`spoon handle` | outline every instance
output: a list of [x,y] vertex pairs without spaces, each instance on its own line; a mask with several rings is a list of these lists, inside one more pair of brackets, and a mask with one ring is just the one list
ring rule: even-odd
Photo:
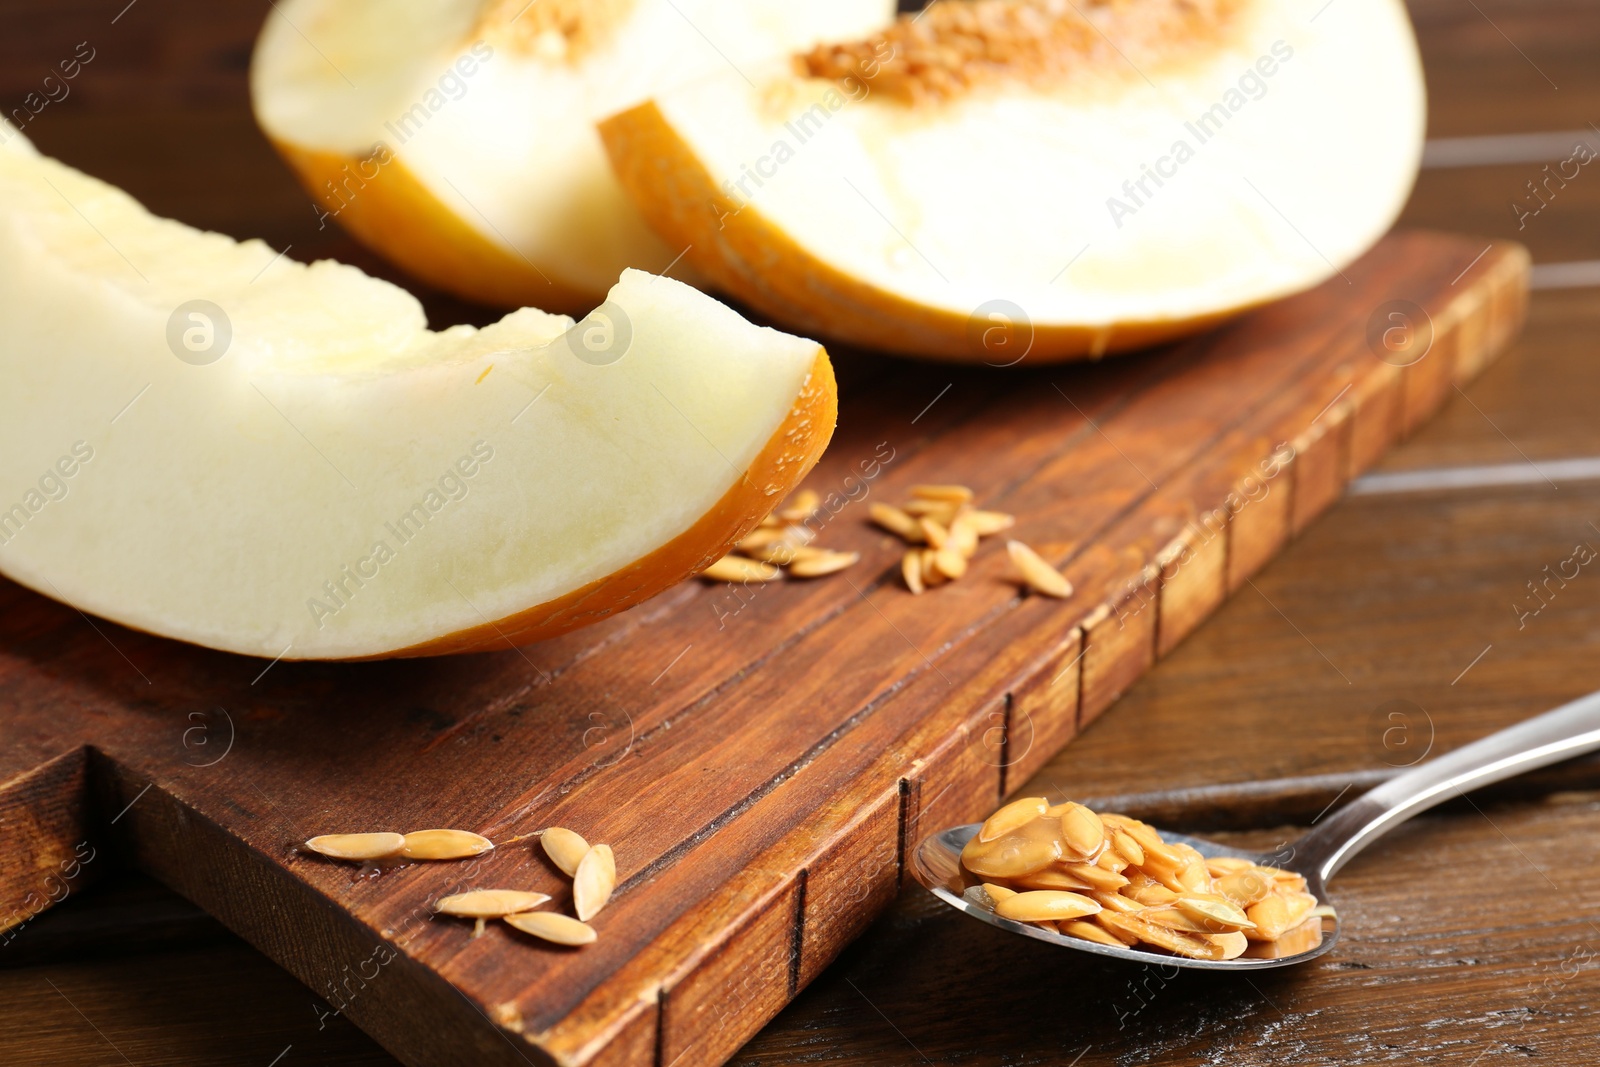
[[1505,729],[1425,763],[1382,784],[1345,806],[1302,838],[1296,845],[1297,867],[1303,870],[1315,866],[1325,882],[1370,843],[1412,816],[1480,786],[1490,784],[1600,748],[1600,695],[1599,691]]

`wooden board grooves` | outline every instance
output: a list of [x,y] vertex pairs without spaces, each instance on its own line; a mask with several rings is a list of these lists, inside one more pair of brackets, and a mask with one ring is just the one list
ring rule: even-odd
[[[1350,469],[1349,453],[1341,448],[1333,448],[1330,455],[1333,460],[1331,466],[1336,474],[1343,475]],[[1346,424],[1346,416],[1342,413],[1334,414],[1333,419],[1329,420],[1338,423],[1339,430],[1333,434],[1326,434],[1318,435],[1318,440],[1331,440],[1331,442],[1342,442],[1346,436],[1344,433],[1344,424]],[[1083,632],[1088,633],[1093,632],[1094,625],[1099,624],[1106,624],[1112,614],[1108,608],[1103,608],[1099,611],[1098,616],[1091,616],[1090,619],[1083,628]],[[1290,464],[1291,478],[1299,472],[1299,468],[1298,464]],[[926,788],[926,779],[919,779],[917,793]],[[1307,516],[1301,524],[1301,527],[1305,522],[1309,522],[1309,518],[1313,515],[1307,508],[1306,512],[1301,512]],[[907,848],[914,846],[914,841],[910,840],[906,840],[903,845]],[[1293,482],[1290,482],[1290,489],[1286,495],[1293,499]],[[1152,657],[1154,657],[1154,637],[1155,627],[1152,627]],[[973,817],[978,817],[982,810],[981,807],[973,812]],[[1338,477],[1338,484],[1342,491],[1342,482],[1344,482],[1344,477]],[[1324,505],[1316,508],[1317,512],[1321,511]],[[1009,693],[1005,695],[1009,698],[1014,695]],[[1138,650],[1131,654],[1139,655]],[[1515,283],[1515,274],[1511,281]],[[1288,536],[1288,531],[1285,531],[1285,536]],[[1297,462],[1300,456],[1296,456]]]
[[[473,940],[455,923],[412,924],[390,971],[407,979],[374,985],[351,1014],[410,1062],[462,1063],[424,1032],[428,990],[458,990],[477,1063],[514,1052],[578,1067],[719,1061],[817,974],[894,894],[910,851],[927,831],[980,816],[1097,715],[1334,500],[1347,482],[1443,398],[1515,330],[1526,256],[1499,245],[1451,288],[1482,242],[1398,234],[1334,283],[1254,313],[1206,338],[1143,356],[1023,376],[884,363],[868,394],[848,399],[838,439],[810,482],[831,501],[822,543],[862,553],[863,566],[834,579],[740,591],[735,611],[729,588],[690,584],[632,614],[528,651],[479,656],[460,661],[338,668],[283,664],[255,688],[259,665],[115,631],[154,682],[147,691],[63,607],[0,585],[0,604],[37,625],[0,628],[0,674],[27,740],[0,740],[0,813],[23,795],[15,780],[50,755],[96,746],[123,784],[154,784],[123,828],[138,859],[316,986],[327,944],[378,946],[460,875],[418,866],[368,880],[294,852],[294,840],[334,829],[460,825],[504,839],[561,824],[617,847],[621,890],[595,922],[602,938],[579,953],[554,951],[497,926]],[[864,522],[865,500],[894,500],[924,481],[971,483],[981,503],[1017,514],[1016,534],[1064,569],[1078,590],[1063,602],[1020,593],[998,540],[986,543],[965,579],[914,599],[896,580],[900,544]],[[1365,349],[1370,311],[1392,298],[1414,299],[1441,323],[1433,361],[1397,370]],[[225,707],[239,742],[219,769],[187,761],[175,738],[190,707]],[[494,879],[566,898],[567,884],[525,844],[496,851]],[[59,847],[63,829],[29,828],[32,849]],[[64,637],[43,649],[26,636],[45,628]],[[306,911],[323,916],[300,938],[293,923]],[[197,839],[218,855],[190,858],[183,848]],[[58,805],[71,783],[50,781]]]
[[651,876],[691,852],[696,846],[712,836],[721,828],[738,819],[773,791],[802,771],[852,727],[869,717],[879,704],[892,698],[905,683],[900,682],[886,691],[880,698],[860,709],[827,736],[820,739],[778,774],[722,813],[690,837],[685,839],[619,884],[618,892],[624,892],[636,884],[648,881]]
[[[1008,793],[1007,782],[1014,751],[1020,749],[1020,743],[1013,735],[1013,727],[1021,725],[1017,722],[1016,699],[1018,694],[1013,690],[1005,693],[1002,707],[999,713],[1000,720],[999,727],[1002,733],[999,739],[1001,761],[999,769],[998,796],[1003,797]],[[988,743],[990,731],[985,730],[984,743]]]
[[[1157,357],[1164,372],[1156,373],[1147,368],[1139,372],[1138,379],[1145,384],[1158,383],[1170,377],[1172,368],[1190,361],[1190,357],[1181,351]],[[1110,396],[1105,401],[1105,406],[1119,410],[1127,406],[1129,393],[1126,388],[1112,389]],[[801,629],[794,638],[785,639],[781,648],[788,650],[809,633],[819,628],[820,622]],[[1097,432],[1104,432],[1090,429],[1086,424],[1073,430],[1062,447]],[[770,656],[766,656],[746,664],[746,670],[750,670],[767,662]],[[706,706],[706,701],[702,700],[686,710],[694,710]],[[832,621],[839,611],[848,609],[841,607],[822,621]],[[670,717],[667,721],[675,725],[682,719],[681,715]],[[1091,403],[1090,410],[1104,416],[1095,404]],[[848,608],[855,608],[854,603],[847,601]],[[880,586],[875,586],[868,592],[876,591]],[[1204,346],[1209,342],[1203,341],[1198,344]],[[720,694],[721,688],[714,691]]]
[[791,929],[789,955],[789,979],[788,996],[791,1000],[799,991],[802,985],[801,980],[802,955],[805,930],[804,916],[806,912],[809,877],[809,868],[802,868],[796,875],[795,909]]

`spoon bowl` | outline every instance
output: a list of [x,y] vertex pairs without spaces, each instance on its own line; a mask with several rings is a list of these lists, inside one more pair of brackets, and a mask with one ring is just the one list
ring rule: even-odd
[[[1401,773],[1341,808],[1291,845],[1263,855],[1206,840],[1162,831],[1165,842],[1188,844],[1206,858],[1230,857],[1295,872],[1306,879],[1306,890],[1321,904],[1328,904],[1326,885],[1345,863],[1378,838],[1411,817],[1473,789],[1600,748],[1600,693],[1593,693]],[[944,902],[973,917],[1016,934],[1089,953],[1151,964],[1213,970],[1260,970],[1304,963],[1333,949],[1341,931],[1337,918],[1324,917],[1322,942],[1314,949],[1274,959],[1242,957],[1230,960],[1200,960],[1168,953],[1105,945],[1003,917],[965,897],[966,887],[975,881],[961,867],[962,850],[983,824],[972,824],[945,829],[922,840],[911,857],[912,876]]]
[[[1323,918],[1323,940],[1318,946],[1303,953],[1272,959],[1241,958],[1217,961],[1194,959],[1161,952],[1106,945],[1050,931],[1036,925],[1007,919],[967,898],[964,886],[972,876],[964,875],[960,859],[963,849],[983,824],[969,824],[948,829],[924,839],[912,857],[913,876],[941,900],[975,918],[1016,934],[1104,956],[1152,964],[1208,969],[1268,969],[1306,962],[1329,951],[1337,940],[1340,926],[1336,917]],[[1226,857],[1239,858],[1255,864],[1292,870],[1307,878],[1307,892],[1317,897],[1319,903],[1327,903],[1325,890],[1318,872],[1299,869],[1285,856],[1289,848],[1270,853],[1249,852],[1204,839],[1162,831],[1164,841],[1189,845],[1206,858]]]

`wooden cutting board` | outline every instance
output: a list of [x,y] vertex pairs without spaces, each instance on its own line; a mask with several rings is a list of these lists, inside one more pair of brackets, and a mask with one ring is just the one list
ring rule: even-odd
[[[1499,352],[1523,321],[1529,259],[1519,247],[1413,232],[1396,235],[1319,289],[1252,313],[1216,333],[1149,354],[1050,370],[974,370],[837,356],[846,384],[839,434],[808,484],[826,499],[820,544],[861,552],[863,564],[831,578],[747,589],[692,581],[603,626],[540,645],[456,659],[355,665],[269,664],[138,635],[0,581],[0,929],[13,929],[123,861],[142,867],[207,909],[308,984],[308,1011],[345,1014],[409,1064],[719,1064],[805,985],[899,890],[908,850],[927,832],[980,817],[1088,723],[1342,493],[1342,488]],[[965,580],[913,598],[899,580],[900,543],[866,523],[868,501],[899,501],[921,481],[971,484],[983,505],[1016,514],[1016,535],[1062,566],[1078,591],[1066,602],[1018,595],[1000,538],[986,541]],[[429,918],[436,897],[469,887],[536,888],[567,902],[567,884],[525,835],[559,824],[615,846],[622,888],[595,922],[600,941],[579,951],[551,948],[497,924],[476,940],[468,923]],[[296,845],[316,833],[434,827],[476,829],[501,844],[481,861],[375,871],[302,855]]]

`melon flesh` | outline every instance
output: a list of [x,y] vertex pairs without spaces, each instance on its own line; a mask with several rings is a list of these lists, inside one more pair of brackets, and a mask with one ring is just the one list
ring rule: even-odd
[[[587,311],[629,266],[661,272],[676,260],[683,247],[670,247],[650,231],[612,177],[593,124],[596,120],[677,84],[807,47],[815,41],[870,32],[888,21],[893,4],[884,0],[541,0],[284,0],[274,5],[256,48],[251,91],[259,122],[303,176],[309,190],[360,237],[427,281],[471,299]],[[455,262],[425,248],[419,229],[435,235],[461,226],[476,244]]]
[[[124,193],[34,152],[16,135],[0,151],[0,573],[33,589],[128,626],[242,654],[292,658],[353,658],[498,645],[562,631],[628,606],[718,558],[812,466],[832,429],[832,374],[817,344],[755,325],[685,284],[630,270],[612,289],[604,318],[581,323],[575,348],[571,319],[525,308],[488,327],[429,331],[417,300],[402,290],[332,261],[303,266],[257,241],[241,243],[152,216]],[[206,349],[208,322],[174,312],[195,299],[213,302],[231,325],[232,342],[215,362],[197,362],[191,346]],[[618,359],[603,344],[627,330],[632,340]]]
[[[1026,318],[1031,362],[1097,355],[1192,331],[1231,313],[1318,284],[1363,253],[1391,226],[1408,197],[1420,160],[1425,124],[1424,88],[1415,42],[1401,0],[1340,0],[1339,4],[1238,0],[1212,36],[1177,45],[1135,70],[1115,52],[1047,86],[1034,79],[979,78],[970,89],[908,104],[870,79],[800,77],[784,64],[753,75],[755,87],[725,73],[665,94],[603,123],[602,132],[623,182],[652,223],[714,284],[790,326],[905,353],[988,362],[1010,361],[978,343],[999,300]],[[1128,10],[1171,0],[1129,0]]]

